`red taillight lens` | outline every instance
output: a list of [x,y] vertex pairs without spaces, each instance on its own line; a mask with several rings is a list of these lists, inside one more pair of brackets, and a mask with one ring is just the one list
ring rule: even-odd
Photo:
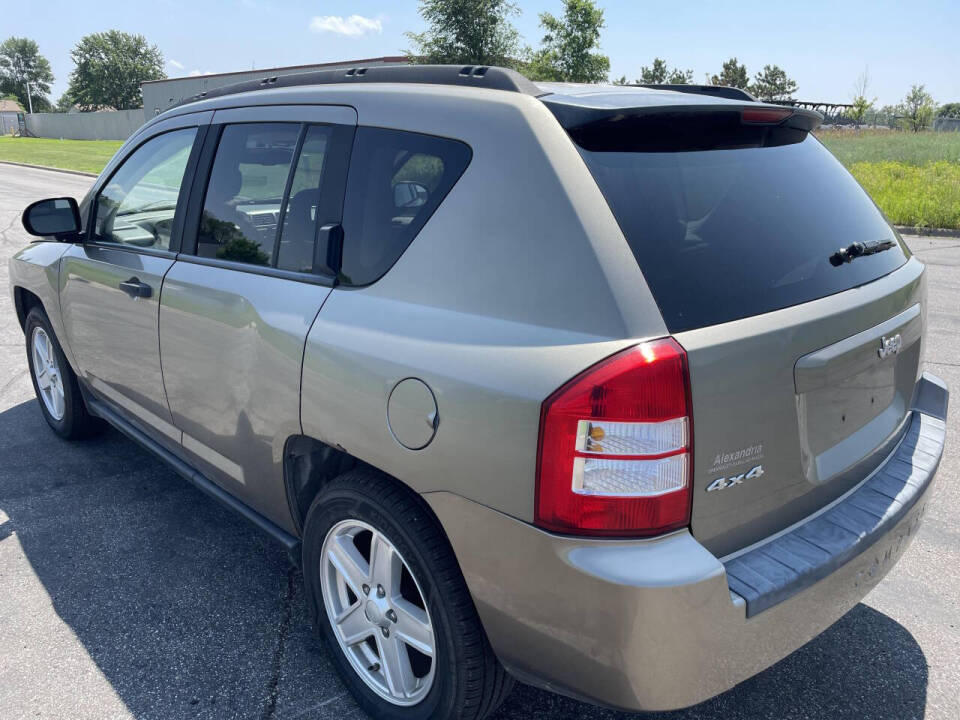
[[593,366],[553,393],[542,405],[539,447],[535,521],[542,528],[565,533],[616,536],[643,536],[663,533],[689,523],[692,462],[692,430],[687,359],[684,349],[670,337],[642,344],[617,354]]
[[793,109],[778,109],[764,108],[762,109],[749,109],[741,111],[741,119],[744,124],[778,124],[793,114]]

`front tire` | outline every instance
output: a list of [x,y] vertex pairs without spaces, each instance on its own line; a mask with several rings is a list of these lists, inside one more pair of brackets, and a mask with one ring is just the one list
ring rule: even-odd
[[328,648],[342,679],[364,710],[376,718],[399,720],[453,719],[480,720],[496,710],[514,684],[496,658],[484,632],[448,540],[421,498],[394,480],[372,469],[355,469],[335,479],[314,499],[307,516],[303,541],[303,565],[308,605],[317,629]]
[[45,312],[40,307],[33,307],[27,315],[24,326],[28,364],[32,381],[41,411],[46,422],[60,437],[71,440],[91,435],[101,427],[101,423],[89,414],[84,403],[76,376],[71,368],[53,331]]

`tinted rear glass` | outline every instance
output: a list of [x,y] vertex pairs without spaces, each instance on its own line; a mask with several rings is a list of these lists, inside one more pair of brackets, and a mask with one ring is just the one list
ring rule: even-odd
[[[620,152],[580,150],[622,229],[672,333],[725,322],[817,299],[875,280],[901,266],[908,257],[893,231],[866,193],[832,155],[811,135],[801,142],[777,146],[683,152]],[[830,255],[854,242],[897,240],[894,248],[834,267]]]

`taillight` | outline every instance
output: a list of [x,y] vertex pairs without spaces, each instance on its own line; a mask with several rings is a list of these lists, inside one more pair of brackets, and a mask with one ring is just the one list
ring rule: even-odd
[[644,536],[662,533],[689,524],[692,464],[692,430],[687,360],[685,350],[670,337],[638,345],[611,357],[586,370],[551,395],[542,405],[538,458],[535,521],[541,528],[565,533],[616,536]]

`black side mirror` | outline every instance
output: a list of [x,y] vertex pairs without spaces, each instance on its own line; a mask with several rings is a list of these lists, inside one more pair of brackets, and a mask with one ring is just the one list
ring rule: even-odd
[[71,197],[64,197],[41,200],[30,204],[24,211],[22,215],[22,223],[27,232],[36,236],[53,236],[60,240],[73,240],[79,235],[81,228],[81,220],[78,205],[75,199]]

